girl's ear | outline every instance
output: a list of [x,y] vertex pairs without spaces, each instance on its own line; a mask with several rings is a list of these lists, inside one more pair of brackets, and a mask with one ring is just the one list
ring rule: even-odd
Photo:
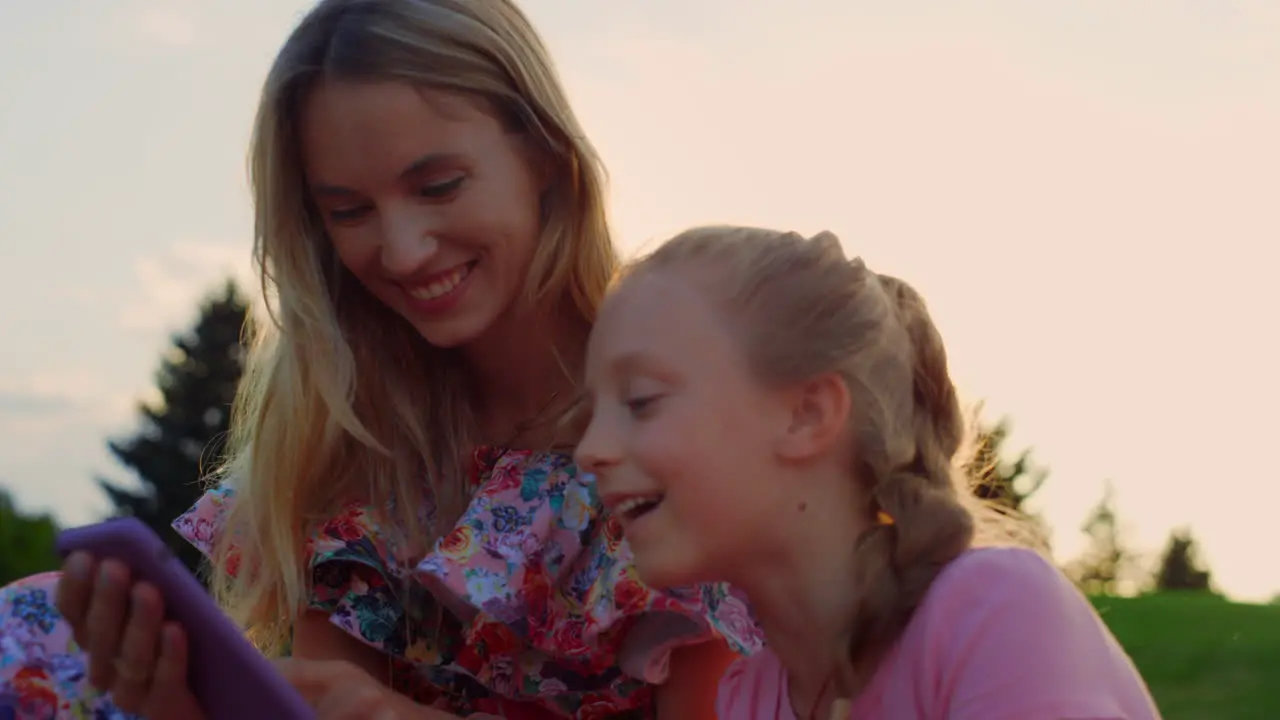
[[827,373],[805,381],[786,394],[789,407],[789,424],[779,438],[777,452],[781,458],[792,461],[804,461],[826,453],[844,437],[851,410],[851,400],[848,386],[840,376],[834,373]]

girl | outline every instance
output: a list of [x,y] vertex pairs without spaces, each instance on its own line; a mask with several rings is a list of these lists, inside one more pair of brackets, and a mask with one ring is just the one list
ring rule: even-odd
[[[616,263],[605,220],[603,171],[568,103],[541,42],[522,13],[507,0],[323,0],[301,21],[280,52],[264,85],[250,163],[257,214],[255,251],[274,321],[259,327],[235,410],[233,448],[220,480],[174,527],[211,557],[215,596],[266,652],[293,654],[285,672],[325,716],[372,716],[380,707],[408,718],[484,712],[512,717],[711,716],[717,679],[735,651],[751,651],[758,643],[741,602],[720,586],[657,594],[638,582],[619,534],[568,454],[582,428],[574,414],[586,338]],[[160,625],[161,601],[154,587],[132,583],[123,565],[79,555],[67,559],[63,576],[31,579],[0,594],[0,717],[111,717],[123,710],[153,718],[199,718],[186,684],[185,640],[180,628]]]
[[594,396],[593,417],[576,452],[580,467],[595,474],[604,503],[619,515],[642,578],[655,586],[726,580],[748,593],[770,650],[735,664],[721,683],[720,718],[919,718],[957,720],[1149,719],[1158,716],[1141,678],[1086,601],[1055,568],[1029,549],[974,547],[976,522],[957,489],[956,459],[965,428],[941,341],[919,296],[907,285],[846,259],[836,237],[825,233],[812,239],[764,230],[711,228],[685,232],[639,263],[605,305],[588,347],[587,382]]

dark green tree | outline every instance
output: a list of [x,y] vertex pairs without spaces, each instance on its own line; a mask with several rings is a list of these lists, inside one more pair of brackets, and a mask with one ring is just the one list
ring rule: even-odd
[[201,559],[197,552],[170,530],[170,523],[193,504],[202,492],[202,480],[220,461],[233,399],[244,365],[245,349],[241,337],[248,315],[248,303],[234,282],[228,281],[218,292],[211,293],[201,304],[197,321],[191,329],[173,337],[171,346],[162,359],[155,379],[160,400],[140,403],[141,427],[133,437],[107,444],[117,459],[134,473],[138,482],[131,489],[104,479],[99,480],[118,514],[138,517],[165,539],[193,572],[199,568]]
[[55,550],[55,539],[58,529],[52,517],[46,514],[26,514],[21,511],[6,490],[0,487],[0,587],[18,579],[57,568],[59,563]]
[[1129,580],[1135,558],[1125,543],[1115,508],[1113,487],[1108,480],[1103,496],[1090,513],[1082,527],[1082,531],[1089,536],[1090,543],[1082,555],[1073,561],[1067,568],[1068,574],[1087,595],[1116,595],[1124,581]]
[[1004,456],[1007,450],[1005,445],[1010,431],[1009,421],[1006,417],[994,425],[982,427],[978,430],[973,453],[967,467],[973,494],[982,499],[1013,511],[1025,513],[1024,503],[1042,487],[1048,476],[1048,471],[1034,462],[1031,449],[1024,449],[1011,459]]
[[1025,503],[1043,486],[1049,474],[1047,469],[1035,462],[1031,448],[1026,448],[1011,456],[1007,444],[1011,424],[1006,417],[992,425],[978,423],[971,453],[965,467],[972,494],[985,502],[1009,513],[1020,521],[1031,540],[1048,547],[1049,530],[1042,517],[1026,508]]
[[1154,584],[1157,591],[1187,590],[1194,591],[1209,591],[1211,584],[1211,572],[1201,565],[1195,541],[1189,528],[1179,528],[1172,532],[1154,579]]

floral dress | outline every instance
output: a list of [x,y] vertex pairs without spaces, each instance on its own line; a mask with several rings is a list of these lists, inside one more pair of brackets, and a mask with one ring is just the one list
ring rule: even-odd
[[[669,652],[680,646],[719,637],[743,655],[759,649],[762,638],[741,597],[720,584],[658,592],[639,583],[616,521],[603,512],[593,484],[564,453],[483,449],[474,454],[473,501],[455,526],[424,558],[410,558],[378,523],[374,508],[353,504],[317,529],[307,543],[312,584],[310,607],[327,613],[336,626],[387,655],[391,684],[402,693],[456,714],[487,713],[513,718],[557,718],[652,717],[653,685],[665,681]],[[0,720],[63,718],[128,718],[87,683],[85,660],[52,604],[58,575],[46,573],[0,589]],[[212,489],[173,524],[177,532],[207,554],[220,531],[225,512],[236,497],[229,488]]]

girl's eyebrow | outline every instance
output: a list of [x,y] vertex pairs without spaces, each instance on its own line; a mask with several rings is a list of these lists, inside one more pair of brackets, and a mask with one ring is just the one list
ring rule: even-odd
[[614,376],[623,376],[631,374],[642,374],[650,376],[658,380],[669,382],[673,380],[674,371],[652,354],[641,349],[637,349],[622,353],[612,358],[608,365],[609,369]]
[[655,363],[653,359],[642,350],[632,350],[614,357],[609,364],[610,368],[617,374],[621,374],[641,372],[655,372]]

